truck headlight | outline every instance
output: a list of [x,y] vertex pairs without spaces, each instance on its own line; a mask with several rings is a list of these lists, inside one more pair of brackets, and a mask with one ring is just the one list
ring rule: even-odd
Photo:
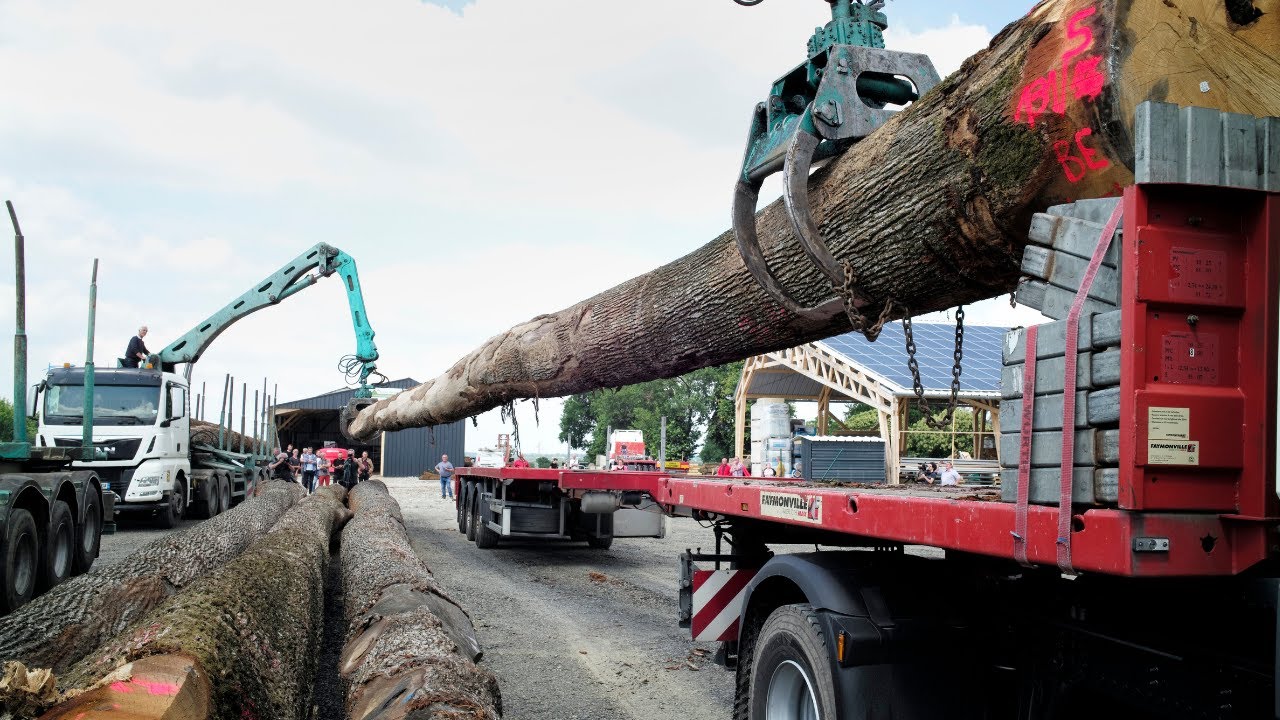
[[147,487],[158,487],[161,480],[161,476],[157,475],[152,476],[136,477],[133,481],[136,486],[140,488]]

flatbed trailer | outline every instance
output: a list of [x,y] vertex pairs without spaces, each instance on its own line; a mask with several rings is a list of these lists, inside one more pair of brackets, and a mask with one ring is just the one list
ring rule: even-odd
[[[1003,502],[999,489],[962,486],[816,484],[799,481],[674,475],[660,472],[490,471],[507,487],[536,482],[548,493],[578,500],[583,511],[645,508],[710,524],[715,533],[715,551],[682,553],[680,623],[690,625],[695,639],[722,642],[718,660],[736,669],[735,718],[1070,718],[1087,716],[1139,718],[1277,718],[1277,609],[1280,605],[1280,511],[1276,461],[1280,382],[1280,194],[1235,188],[1150,184],[1126,188],[1123,203],[1119,464],[1113,501],[1080,503],[1069,480],[1050,504],[1030,502],[1029,460],[1034,398],[1025,398],[1017,502]],[[463,468],[458,481],[464,489],[480,471]],[[811,546],[812,552],[775,553],[785,546]],[[1066,429],[1058,444],[1073,448],[1073,428]]]

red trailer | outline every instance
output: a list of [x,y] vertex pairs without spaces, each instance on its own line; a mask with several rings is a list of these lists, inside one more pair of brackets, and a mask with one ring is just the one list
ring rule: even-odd
[[[1277,718],[1276,671],[1280,502],[1276,486],[1278,330],[1280,326],[1280,194],[1213,186],[1139,185],[1126,189],[1123,204],[1119,485],[1113,503],[1074,503],[1069,479],[1055,504],[1030,504],[1023,473],[1018,502],[1002,502],[999,489],[908,485],[853,486],[640,472],[490,471],[471,468],[459,470],[460,514],[481,519],[459,528],[494,533],[511,527],[495,497],[568,498],[555,530],[604,544],[610,517],[620,510],[693,518],[713,525],[717,552],[682,555],[681,621],[692,626],[695,638],[723,641],[719,659],[738,673],[734,718],[1072,718],[1093,715],[1133,718]],[[810,552],[774,554],[772,546],[812,545]],[[1026,407],[1023,437],[1030,437],[1031,405]],[[1073,448],[1072,428],[1066,429],[1061,445]]]

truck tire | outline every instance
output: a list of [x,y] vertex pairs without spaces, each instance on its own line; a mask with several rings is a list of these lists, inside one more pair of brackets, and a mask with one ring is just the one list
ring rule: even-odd
[[230,476],[226,474],[221,474],[219,481],[220,503],[219,513],[225,512],[232,507],[231,484],[231,480]]
[[179,478],[175,483],[168,505],[160,513],[158,517],[159,524],[162,528],[169,529],[175,528],[181,521],[185,515],[186,482],[185,478]]
[[102,503],[100,491],[91,486],[86,489],[84,503],[84,518],[76,535],[77,540],[75,550],[73,573],[78,575],[86,572],[91,568],[99,553],[103,526],[102,509]]
[[466,530],[466,516],[465,508],[467,507],[465,500],[468,488],[470,483],[465,481],[460,484],[455,502],[456,502],[457,528],[459,532],[465,534]]
[[466,507],[466,527],[465,536],[468,541],[474,541],[476,537],[477,516],[476,509],[476,503],[478,492],[478,484],[473,482],[469,484],[467,492]]
[[9,516],[3,544],[3,554],[0,558],[0,611],[13,611],[28,602],[34,595],[40,567],[40,544],[35,521],[29,511],[18,508],[11,511]]
[[483,549],[489,549],[497,546],[501,536],[489,526],[489,512],[482,496],[478,493],[475,507],[476,511],[475,519],[476,525],[475,541],[477,547]]
[[39,584],[41,591],[47,590],[65,581],[71,577],[74,564],[76,541],[77,536],[74,518],[69,505],[64,500],[55,500],[50,507],[50,526],[46,540]]
[[839,715],[835,702],[830,653],[826,645],[817,614],[809,603],[779,606],[766,620],[756,642],[751,674],[749,720],[781,720],[790,719],[835,720]]
[[192,480],[198,482],[195,502],[192,507],[193,513],[197,518],[208,519],[214,517],[218,511],[217,485],[212,474],[202,473],[198,474],[193,473]]
[[587,543],[590,548],[597,549],[606,550],[610,548],[614,539],[612,535],[598,536],[589,535],[587,538]]

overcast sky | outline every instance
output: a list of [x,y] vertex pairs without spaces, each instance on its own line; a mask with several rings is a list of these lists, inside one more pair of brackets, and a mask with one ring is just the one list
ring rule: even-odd
[[[0,0],[0,67],[5,68],[0,131],[0,199],[14,200],[27,237],[29,366],[33,383],[48,364],[83,363],[87,289],[92,257],[101,258],[96,363],[112,367],[139,323],[150,325],[149,347],[159,349],[316,242],[329,242],[357,258],[385,375],[430,380],[489,337],[539,313],[554,311],[683,255],[724,231],[751,110],[777,76],[802,60],[809,33],[829,18],[825,2],[770,0],[750,9],[728,0],[571,1],[567,0],[373,0],[361,3]],[[198,362],[193,383],[220,387],[225,372],[258,386],[267,377],[286,402],[342,387],[337,360],[355,349],[344,294],[333,278],[230,328]],[[890,48],[928,52],[943,76],[1028,9],[1028,0],[957,4],[932,0],[890,2]],[[560,402],[543,401],[538,429],[529,403],[519,410],[526,451],[555,450]],[[504,429],[495,411],[468,430],[468,449],[484,445]],[[12,299],[12,252],[0,251],[0,292]],[[970,320],[1019,323],[999,310],[1001,301]],[[0,333],[12,334],[13,312],[0,312]],[[0,370],[8,397],[10,367]]]

